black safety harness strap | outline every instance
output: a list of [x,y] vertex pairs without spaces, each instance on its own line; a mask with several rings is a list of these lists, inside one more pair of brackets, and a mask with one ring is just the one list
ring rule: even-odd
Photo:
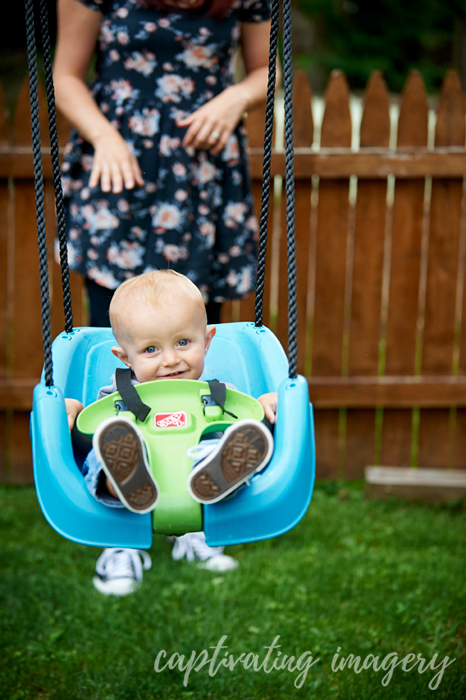
[[115,380],[118,391],[126,406],[136,417],[139,421],[144,422],[152,409],[142,401],[135,387],[131,382],[131,378],[132,372],[130,368],[117,368],[115,372]]
[[221,408],[223,412],[227,414],[236,419],[238,417],[225,409],[226,395],[226,385],[218,380],[214,379],[207,382],[210,390],[212,401]]
[[[133,413],[139,421],[144,422],[152,409],[148,405],[143,402],[131,380],[132,372],[131,368],[117,368],[115,372],[115,380],[117,389],[127,409]],[[238,417],[225,409],[226,395],[226,385],[218,380],[214,379],[207,382],[208,383],[212,402],[221,408],[223,412],[236,419]]]

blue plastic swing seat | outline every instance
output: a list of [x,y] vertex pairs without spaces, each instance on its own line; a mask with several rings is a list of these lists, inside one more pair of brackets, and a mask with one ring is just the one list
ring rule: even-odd
[[[251,479],[249,487],[240,491],[236,497],[211,505],[203,506],[203,523],[207,543],[212,546],[238,544],[271,538],[283,534],[298,523],[308,508],[313,490],[315,474],[315,451],[312,407],[309,401],[308,386],[304,376],[288,379],[288,362],[282,347],[272,332],[264,327],[258,328],[252,323],[219,324],[207,356],[205,370],[201,379],[216,379],[234,384],[237,389],[256,398],[264,393],[278,390],[279,398],[277,420],[274,431],[274,451],[272,459],[264,471]],[[39,502],[46,519],[59,534],[78,543],[102,547],[123,547],[148,549],[152,542],[151,514],[140,515],[122,508],[111,508],[96,501],[89,493],[79,467],[84,457],[72,446],[63,397],[79,399],[86,406],[95,400],[100,387],[106,385],[119,363],[109,350],[116,342],[110,328],[78,328],[69,334],[63,333],[53,342],[53,370],[54,386],[48,388],[43,380],[35,387],[31,420],[31,434],[35,484]]]

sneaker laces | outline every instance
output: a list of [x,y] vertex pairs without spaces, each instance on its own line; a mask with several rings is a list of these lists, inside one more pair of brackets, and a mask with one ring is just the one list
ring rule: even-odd
[[[148,553],[143,550],[124,548],[106,548],[97,561],[96,566],[96,573],[103,579],[133,578],[139,582],[142,580],[143,570],[148,570],[151,566],[151,559]],[[143,563],[139,557],[142,557]]]
[[205,540],[205,534],[202,532],[188,533],[182,536],[177,537],[172,551],[172,558],[177,561],[185,557],[189,563],[196,560],[204,561],[223,553],[223,547],[210,547]]
[[204,441],[198,444],[191,447],[187,449],[187,455],[197,463],[201,461],[211,453],[217,444],[218,440],[213,444],[214,440],[211,441]]

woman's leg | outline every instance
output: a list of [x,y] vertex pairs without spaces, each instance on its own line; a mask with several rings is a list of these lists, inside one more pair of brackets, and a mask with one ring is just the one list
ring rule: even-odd
[[86,287],[89,300],[90,320],[89,325],[93,327],[110,327],[109,312],[109,306],[115,290],[109,289],[98,284],[86,277]]
[[206,309],[207,319],[208,324],[215,324],[220,323],[220,315],[222,304],[219,302],[212,301],[208,301],[206,305]]

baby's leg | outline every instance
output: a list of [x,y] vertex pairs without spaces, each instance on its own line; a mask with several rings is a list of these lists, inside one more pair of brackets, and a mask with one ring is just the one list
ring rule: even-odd
[[112,497],[118,499],[118,496],[110,481],[106,475],[105,478],[105,487]]
[[107,479],[101,463],[97,458],[94,448],[88,454],[84,463],[82,472],[84,477],[85,483],[89,491],[94,498],[105,505],[112,507],[123,508],[123,504],[118,500],[118,496],[107,487]]
[[142,514],[147,513],[155,508],[158,498],[158,488],[149,466],[147,459],[145,446],[142,434],[135,424],[126,418],[120,417],[106,419],[99,426],[93,438],[93,444],[97,459],[106,475],[110,493],[113,491],[118,499],[131,511]]
[[231,425],[217,443],[209,449],[208,441],[203,442],[192,452],[192,456],[196,455],[202,459],[193,467],[188,479],[188,490],[193,499],[200,503],[207,504],[218,502],[234,492],[254,474],[262,470],[268,463],[273,451],[273,439],[271,433],[261,422],[251,419],[245,419]]

